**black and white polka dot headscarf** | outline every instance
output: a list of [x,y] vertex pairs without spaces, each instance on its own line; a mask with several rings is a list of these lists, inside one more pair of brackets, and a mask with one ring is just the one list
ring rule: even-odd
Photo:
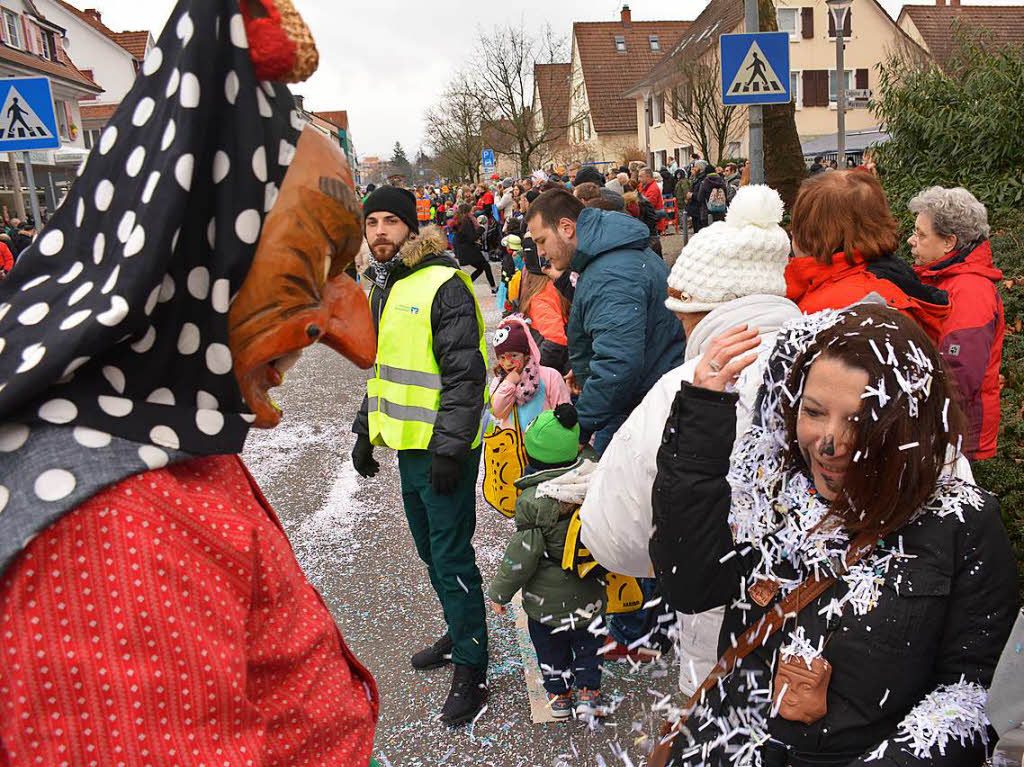
[[237,0],[181,0],[135,83],[100,138],[63,205],[0,288],[0,541],[30,535],[110,482],[193,455],[239,453],[252,418],[235,381],[228,343],[228,310],[250,267],[265,215],[273,205],[303,127],[287,87],[256,81]]

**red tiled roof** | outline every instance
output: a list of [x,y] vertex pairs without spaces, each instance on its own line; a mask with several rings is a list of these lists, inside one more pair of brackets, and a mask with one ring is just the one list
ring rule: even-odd
[[80,111],[83,122],[89,120],[96,120],[105,122],[109,120],[117,110],[119,104],[99,105],[90,105],[80,104]]
[[146,55],[146,51],[150,37],[150,32],[143,30],[141,31],[129,31],[114,33],[112,39],[124,48],[138,60],[143,61]]
[[5,44],[0,44],[0,59],[15,65],[58,77],[82,86],[97,93],[103,90],[94,80],[76,68],[64,54],[62,48],[58,45],[60,62],[55,62],[45,59],[40,56],[13,48]]
[[334,125],[342,130],[348,131],[348,124],[347,111],[343,110],[335,111],[313,112],[314,115]]
[[635,93],[643,88],[655,86],[671,77],[682,62],[701,57],[713,46],[717,46],[720,35],[730,33],[742,23],[744,11],[743,4],[734,0],[712,0],[691,24],[689,28],[658,62],[634,82],[630,84],[628,92]]
[[569,123],[571,64],[567,63],[535,64],[534,76],[545,128],[553,132],[548,138],[557,139],[566,137]]
[[[611,22],[578,22],[573,25],[573,37],[579,53],[593,125],[596,133],[637,132],[637,112],[635,99],[624,97],[626,90],[651,69],[691,26],[690,21]],[[660,52],[650,50],[649,38],[651,34],[659,35]],[[616,50],[615,38],[618,34],[625,38],[626,49],[623,53]],[[738,0],[732,0],[739,6]]]
[[[149,36],[149,32],[128,32],[116,33],[91,14],[77,8],[64,0],[55,0],[56,3],[117,44],[124,48],[136,58],[141,61],[145,54],[145,45]],[[138,46],[138,36],[145,36],[142,41],[141,53],[136,53]],[[131,47],[120,39],[121,36],[131,36]]]
[[956,19],[965,26],[984,31],[983,40],[996,46],[1011,45],[1024,45],[1024,5],[1010,6],[966,6],[904,5],[902,12],[909,15],[933,57],[941,65],[946,64],[954,47],[954,32]]

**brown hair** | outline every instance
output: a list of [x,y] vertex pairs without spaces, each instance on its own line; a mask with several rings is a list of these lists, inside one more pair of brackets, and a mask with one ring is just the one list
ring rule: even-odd
[[570,192],[564,189],[551,189],[544,192],[532,202],[526,215],[526,223],[528,227],[531,220],[539,217],[544,225],[552,229],[557,228],[559,221],[564,218],[576,221],[580,213],[584,208],[584,204]]
[[803,182],[792,211],[792,237],[795,248],[823,264],[831,264],[834,254],[843,253],[852,264],[852,254],[857,251],[863,259],[870,262],[892,253],[899,244],[899,227],[890,210],[880,183],[873,175],[857,171],[838,171],[814,175]]
[[600,188],[595,182],[585,182],[573,188],[573,193],[579,200],[585,204],[589,201],[600,197]]
[[[519,306],[518,311],[525,316],[529,316],[529,310],[532,300],[552,281],[547,275],[534,273],[524,269],[521,274],[520,283]],[[563,325],[567,322],[571,308],[571,303],[559,292],[559,302]]]
[[[832,504],[832,513],[842,520],[844,528],[853,535],[866,531],[881,538],[906,524],[935,491],[936,483],[947,461],[950,446],[958,453],[964,433],[964,419],[958,405],[955,385],[929,337],[915,321],[884,305],[862,304],[844,312],[839,324],[820,333],[807,351],[797,359],[787,384],[788,391],[801,391],[813,362],[822,358],[837,360],[850,367],[866,371],[871,387],[878,387],[881,380],[890,399],[883,407],[875,394],[864,398],[854,426],[853,462],[847,469],[841,492]],[[802,396],[791,403],[783,397],[783,415],[789,442],[787,466],[808,470],[798,444],[796,427]],[[926,383],[930,368],[931,383],[909,395],[896,377],[897,367],[904,381]],[[898,364],[881,363],[879,354],[890,360],[890,348]]]

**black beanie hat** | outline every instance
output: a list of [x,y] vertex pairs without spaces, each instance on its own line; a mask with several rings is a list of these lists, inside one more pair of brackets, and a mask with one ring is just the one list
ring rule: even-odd
[[589,182],[595,183],[600,187],[605,186],[605,179],[601,172],[594,166],[586,166],[578,171],[574,182],[574,186],[578,186],[584,183]]
[[416,198],[408,189],[385,185],[374,190],[367,198],[363,205],[363,212],[364,218],[375,212],[385,212],[392,213],[405,223],[414,234],[419,232],[416,204]]

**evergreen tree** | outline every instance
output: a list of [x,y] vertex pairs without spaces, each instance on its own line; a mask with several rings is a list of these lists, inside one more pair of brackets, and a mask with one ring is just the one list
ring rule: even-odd
[[392,174],[400,174],[404,176],[410,181],[412,180],[412,167],[400,142],[396,140],[393,151],[393,155],[390,161]]

